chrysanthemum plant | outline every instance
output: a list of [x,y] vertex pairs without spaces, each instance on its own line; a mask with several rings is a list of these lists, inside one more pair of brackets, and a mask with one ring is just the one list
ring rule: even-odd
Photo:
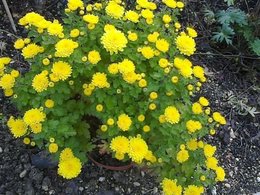
[[19,76],[19,71],[10,69],[7,64],[11,62],[9,58],[0,58],[0,86],[4,91],[5,95],[10,97],[21,112],[20,117],[9,117],[7,124],[12,134],[16,137],[24,137],[24,143],[46,148],[59,160],[58,173],[65,178],[70,179],[78,176],[81,170],[82,164],[88,160],[87,155],[95,147],[91,139],[88,122],[85,115],[97,116],[103,124],[97,132],[98,137],[107,143],[107,149],[116,159],[124,161],[130,160],[141,166],[145,166],[156,170],[161,181],[164,194],[200,194],[204,192],[204,188],[224,179],[225,173],[214,156],[216,148],[200,140],[205,135],[215,133],[215,128],[226,123],[225,118],[218,112],[211,111],[208,100],[204,97],[197,98],[195,102],[191,101],[193,94],[201,88],[206,79],[203,67],[193,64],[187,57],[195,53],[196,47],[194,39],[197,35],[196,31],[190,27],[185,28],[177,21],[177,17],[184,7],[183,2],[171,0],[162,0],[163,7],[159,10],[156,4],[145,0],[137,0],[135,10],[127,10],[123,2],[116,0],[86,5],[80,0],[69,0],[63,21],[49,21],[39,14],[32,12],[20,19],[19,23],[29,30],[28,38],[20,38],[15,42],[14,47],[20,50],[25,60],[29,62],[30,70],[26,73]]

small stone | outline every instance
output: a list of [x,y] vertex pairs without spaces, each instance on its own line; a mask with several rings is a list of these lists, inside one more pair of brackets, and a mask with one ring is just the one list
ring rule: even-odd
[[0,154],[1,152],[2,154],[3,150],[0,146]]
[[101,182],[105,181],[105,177],[100,177],[99,180]]
[[233,171],[230,171],[229,174],[232,178],[233,176]]
[[226,183],[225,186],[225,187],[230,188],[231,187],[230,184]]
[[136,186],[136,187],[142,185],[138,182],[134,182],[133,185]]
[[42,184],[42,188],[44,191],[48,191],[49,187],[51,184],[51,182],[49,178],[47,177],[46,176],[43,180]]
[[4,194],[7,195],[14,195],[14,193],[9,191],[8,191]]
[[49,193],[50,195],[55,194],[55,190],[50,190]]
[[153,192],[154,194],[158,193],[158,188],[156,187],[153,188]]
[[141,176],[144,177],[145,175],[144,171],[141,171]]
[[20,178],[24,178],[26,176],[27,172],[27,170],[24,170],[19,174]]
[[211,191],[211,194],[213,195],[217,195],[217,192],[215,187],[213,187]]
[[260,177],[257,177],[257,181],[260,182]]
[[115,191],[119,192],[118,191],[121,189],[119,187],[115,187]]
[[83,187],[79,187],[79,191],[83,192],[82,191],[85,189]]

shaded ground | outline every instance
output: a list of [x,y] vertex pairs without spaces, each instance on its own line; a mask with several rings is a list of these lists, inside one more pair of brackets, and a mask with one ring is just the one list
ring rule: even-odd
[[[260,74],[257,69],[260,65],[260,60],[240,58],[232,58],[223,56],[214,56],[206,54],[206,52],[230,54],[238,54],[222,45],[213,45],[210,39],[212,26],[205,22],[203,12],[204,6],[214,10],[218,8],[225,8],[225,4],[220,0],[212,1],[199,1],[193,0],[189,2],[182,18],[185,23],[192,24],[198,30],[199,36],[197,39],[198,53],[205,53],[193,56],[193,61],[207,68],[207,73],[209,81],[203,88],[201,92],[204,96],[208,97],[211,101],[212,108],[220,111],[224,113],[229,123],[224,128],[220,129],[214,137],[210,136],[206,139],[218,146],[218,152],[220,164],[224,165],[227,175],[226,181],[209,190],[207,194],[228,194],[232,195],[241,194],[252,194],[260,191],[260,139],[259,135],[260,123],[260,118],[258,113],[254,117],[245,111],[245,108],[255,107],[259,112],[260,106],[260,88],[259,84]],[[158,185],[152,177],[136,169],[122,172],[114,172],[105,170],[97,167],[90,163],[86,165],[80,177],[72,181],[67,181],[57,177],[56,169],[45,169],[37,167],[31,161],[32,153],[35,153],[35,149],[25,147],[20,140],[13,139],[4,126],[2,121],[0,128],[0,194],[91,194],[159,194]],[[15,39],[13,35],[7,33],[0,30],[0,42],[6,43],[6,48],[0,48],[0,56],[7,55],[16,60],[13,66],[21,66],[23,62],[19,54],[12,48],[12,44]],[[27,11],[26,1],[21,2],[20,6],[15,5],[16,1],[10,1],[9,3],[16,20]],[[45,10],[44,14],[51,18],[61,14],[55,11],[63,7],[61,1],[53,1]],[[2,92],[0,92],[0,112],[7,114],[14,113],[15,109],[10,105],[8,99],[4,98]],[[12,31],[7,18],[3,11],[3,7],[0,3],[0,29]],[[248,1],[249,5],[253,7],[255,1]],[[24,31],[18,27],[19,34],[24,34]],[[241,7],[244,8],[244,1],[241,1]],[[23,65],[21,71],[25,71]]]

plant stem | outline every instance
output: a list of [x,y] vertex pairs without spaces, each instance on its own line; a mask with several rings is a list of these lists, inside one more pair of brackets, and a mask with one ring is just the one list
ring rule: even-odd
[[20,38],[18,36],[8,31],[1,29],[0,30],[1,31],[7,33],[17,38]]
[[14,21],[9,8],[7,3],[6,0],[2,0],[3,3],[7,14],[12,27],[15,33],[17,32]]

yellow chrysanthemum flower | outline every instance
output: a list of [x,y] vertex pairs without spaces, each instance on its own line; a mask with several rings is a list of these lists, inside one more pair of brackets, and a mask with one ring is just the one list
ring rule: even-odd
[[77,29],[72,29],[70,32],[70,37],[75,38],[79,36],[80,35],[80,31]]
[[193,133],[201,129],[202,127],[201,123],[199,121],[189,120],[186,122],[186,127],[189,132],[189,133]]
[[204,193],[204,188],[203,187],[199,187],[194,185],[189,185],[186,189],[185,187],[184,195],[200,195]]
[[56,50],[55,54],[55,57],[68,57],[74,52],[74,48],[75,50],[78,46],[78,43],[73,41],[70,39],[64,39],[60,40],[57,44],[56,42],[55,48]]
[[170,15],[166,14],[164,15],[163,16],[163,22],[167,24],[171,22],[171,20],[172,20]]
[[202,107],[198,102],[194,102],[196,103],[193,103],[192,108],[192,112],[195,114],[199,114],[203,113]]
[[170,123],[173,124],[179,123],[180,119],[180,114],[176,107],[172,106],[168,106],[165,110],[164,115],[165,116],[165,120]]
[[25,122],[21,119],[15,119],[12,117],[11,116],[7,123],[7,125],[9,128],[14,137],[17,138],[22,136],[26,134],[27,132],[27,126]]
[[48,148],[50,153],[56,153],[58,150],[58,145],[55,143],[50,143]]
[[71,179],[76,177],[80,174],[82,166],[80,160],[78,158],[75,157],[65,160],[59,162],[58,167],[58,174],[62,176],[63,178],[67,179]]
[[88,53],[88,59],[90,63],[95,65],[96,64],[101,60],[101,58],[99,52],[95,50],[91,51]]
[[54,106],[54,101],[50,99],[47,99],[45,102],[45,106],[48,108],[53,108]]
[[205,144],[203,149],[204,151],[204,155],[207,157],[212,157],[214,154],[216,150],[216,146],[211,146],[210,144],[206,144],[206,146]]
[[208,157],[205,162],[207,168],[209,169],[216,170],[218,164],[218,160],[214,157]]
[[120,115],[119,115],[117,123],[118,127],[123,131],[128,131],[132,123],[132,122],[131,118],[127,115],[126,114],[122,114]]
[[182,163],[188,160],[189,158],[189,154],[187,150],[183,149],[181,150],[177,153],[177,161],[180,163]]
[[140,22],[139,21],[139,14],[134,11],[130,10],[125,13],[125,18],[130,21],[136,23]]
[[225,172],[223,168],[221,167],[217,167],[215,171],[216,171],[216,181],[224,181],[225,177]]
[[118,19],[122,17],[124,13],[124,7],[121,6],[114,1],[113,0],[109,1],[109,2],[105,9],[106,10],[106,14],[113,18]]
[[194,76],[200,79],[205,77],[204,74],[204,69],[200,66],[194,66],[193,68],[193,72]]
[[57,78],[59,79],[57,80],[63,80],[63,81],[67,79],[71,76],[72,70],[71,66],[67,62],[59,61],[54,63],[52,68],[51,70],[53,75]]
[[22,55],[23,55],[25,59],[30,58],[31,58],[35,57],[38,53],[42,53],[44,50],[44,48],[37,45],[33,43],[29,44],[25,47],[22,50]]
[[160,51],[164,52],[164,53],[168,51],[169,49],[169,43],[164,39],[158,39],[156,42],[156,48]]
[[199,99],[199,103],[203,106],[209,106],[209,101],[204,97],[200,97]]
[[70,10],[74,11],[79,8],[83,7],[84,5],[83,1],[79,0],[68,0],[68,4],[67,5]]
[[115,53],[117,54],[119,51],[123,51],[123,50],[126,46],[128,42],[127,38],[125,37],[124,33],[116,29],[112,29],[114,28],[111,29],[106,31],[101,38],[101,42],[104,47],[106,50],[106,51],[110,52],[111,55]]
[[152,11],[148,9],[143,9],[141,12],[142,17],[144,17],[146,19],[153,19],[154,17],[154,15]]
[[44,121],[46,117],[45,113],[43,113],[40,109],[34,108],[35,109],[31,109],[25,112],[23,119],[26,124],[29,125],[37,124]]
[[58,36],[63,34],[63,27],[59,22],[58,20],[54,20],[53,23],[50,24],[47,29],[49,35],[53,35]]
[[192,55],[196,50],[196,44],[193,38],[186,35],[186,34],[183,34],[179,35],[176,39],[176,45],[180,52],[181,53],[188,56]]
[[193,28],[187,27],[188,35],[193,38],[197,37],[197,33]]
[[182,189],[181,185],[177,185],[177,181],[176,180],[172,180],[167,178],[164,178],[162,182],[162,188],[165,195],[181,195],[182,193]]
[[153,155],[152,151],[148,150],[147,155],[146,153],[145,160],[147,160],[151,162],[151,163],[155,163],[157,160],[157,158]]
[[92,82],[91,82],[95,87],[102,88],[108,88],[110,86],[107,80],[107,75],[104,73],[96,72],[98,73],[95,73],[92,77]]
[[213,115],[213,119],[217,122],[223,125],[227,124],[226,123],[226,121],[225,117],[224,117],[218,112],[214,112]]
[[145,157],[148,152],[148,147],[146,142],[141,137],[137,136],[138,137],[134,137],[130,138],[129,143],[129,152],[128,154],[129,156],[132,160],[133,161],[139,164],[139,163],[143,162],[142,161]]
[[195,151],[198,147],[198,143],[196,139],[192,139],[188,141],[187,144],[187,148],[192,151]]
[[129,142],[128,138],[127,138],[123,136],[118,136],[114,138],[113,138],[110,144],[110,146],[111,150],[117,153],[124,154],[128,153],[129,149]]
[[62,161],[64,161],[70,159],[74,157],[73,151],[69,148],[66,148],[61,151],[59,160]]
[[137,74],[134,72],[131,72],[123,74],[123,81],[124,79],[127,83],[134,84],[132,83],[136,82],[137,78]]
[[36,134],[41,132],[42,130],[42,124],[40,123],[33,123],[35,124],[31,124],[30,127],[32,132]]
[[92,14],[87,14],[83,16],[83,20],[91,24],[97,24],[99,21],[99,17]]
[[124,59],[122,62],[118,63],[118,69],[121,74],[133,73],[135,70],[135,66],[133,62],[134,61],[132,61],[128,59]]
[[47,90],[49,83],[49,81],[47,75],[42,72],[43,73],[38,74],[33,78],[32,82],[32,86],[34,89],[35,90],[39,93],[43,91]]
[[128,39],[131,41],[136,41],[138,39],[138,35],[135,33],[130,32],[128,35]]
[[142,46],[141,51],[142,55],[147,59],[149,59],[153,57],[154,57],[155,53],[153,49],[151,47],[147,46],[143,47]]
[[0,79],[0,87],[5,90],[12,89],[15,83],[15,78],[10,74],[4,74]]
[[17,49],[22,49],[25,45],[24,40],[20,38],[16,40],[14,44],[14,48]]
[[162,0],[162,2],[166,4],[168,7],[172,8],[176,8],[177,4],[178,3],[174,0]]
[[113,63],[109,65],[108,68],[108,72],[112,74],[117,74],[119,72],[118,65],[117,63]]

